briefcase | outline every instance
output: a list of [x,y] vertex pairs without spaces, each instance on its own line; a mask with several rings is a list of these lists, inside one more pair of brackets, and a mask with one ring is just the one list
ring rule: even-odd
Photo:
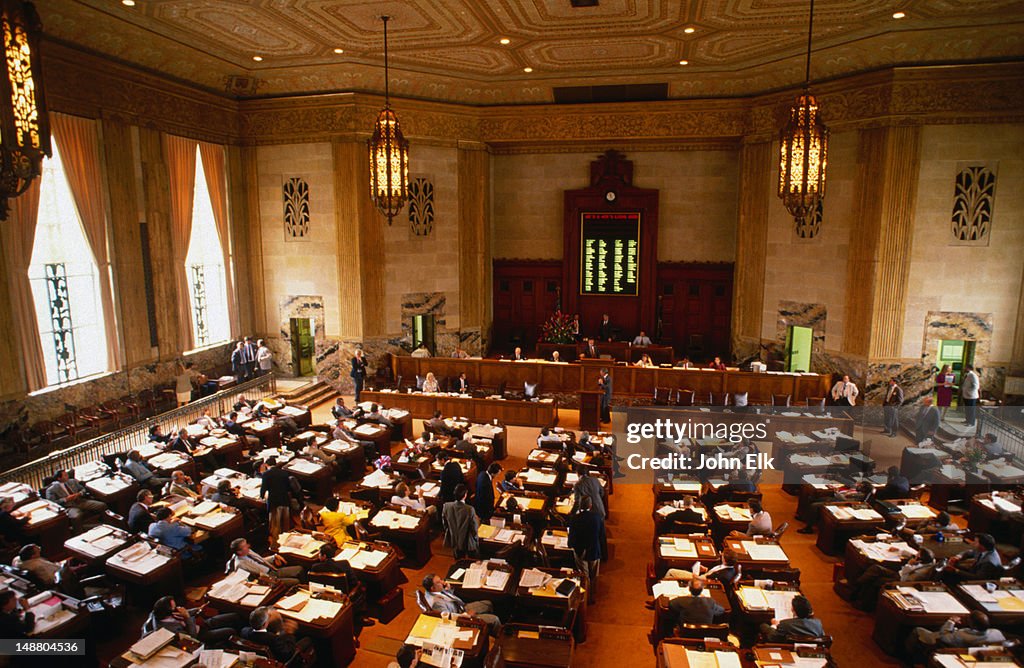
[[377,603],[378,613],[376,616],[379,621],[386,624],[396,618],[404,609],[404,598],[403,591],[400,587],[396,587],[381,597]]

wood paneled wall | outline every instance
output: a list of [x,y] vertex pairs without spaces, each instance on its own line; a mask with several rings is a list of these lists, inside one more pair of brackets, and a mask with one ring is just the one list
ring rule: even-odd
[[764,278],[767,244],[768,208],[772,199],[773,154],[771,141],[743,145],[740,157],[740,196],[737,238],[737,247],[733,289],[732,312],[732,337],[759,339],[763,316]]

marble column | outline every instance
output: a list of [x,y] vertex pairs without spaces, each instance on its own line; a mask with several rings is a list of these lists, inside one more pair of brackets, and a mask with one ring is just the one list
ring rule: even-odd
[[374,206],[368,190],[369,159],[365,143],[361,141],[335,141],[333,145],[338,246],[339,304],[340,318],[339,329],[341,338],[357,340],[385,335],[384,284],[385,258],[383,227],[388,224]]
[[740,199],[739,204],[732,318],[733,357],[756,357],[762,330],[765,265],[766,261],[769,206],[772,198],[773,151],[771,142],[744,144],[740,154]]
[[239,336],[256,333],[274,336],[277,323],[268,322],[263,268],[262,229],[260,220],[257,157],[256,147],[227,146],[226,163],[229,194],[230,220],[232,229],[234,282],[237,305]]
[[[105,118],[102,122],[103,146],[109,197],[110,233],[109,241],[113,278],[113,293],[116,299],[121,343],[127,368],[154,359],[150,330],[143,257],[140,210],[141,194],[137,173],[132,126],[115,120]],[[149,239],[149,252],[151,258],[161,250]]]
[[491,285],[490,232],[489,212],[490,166],[489,156],[484,146],[460,144],[458,152],[459,235],[459,269],[460,327],[464,337],[471,338],[475,344],[473,353],[480,353],[480,335],[486,337],[486,325],[489,321]]

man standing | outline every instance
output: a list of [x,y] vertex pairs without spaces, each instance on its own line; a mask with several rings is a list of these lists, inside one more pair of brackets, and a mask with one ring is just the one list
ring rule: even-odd
[[263,473],[260,493],[261,499],[265,499],[269,515],[269,531],[271,543],[276,543],[280,532],[291,529],[291,511],[290,507],[291,495],[291,487],[288,472],[280,466],[276,458],[272,457],[267,460],[268,470]]
[[612,327],[609,316],[608,314],[603,314],[601,323],[599,327],[599,338],[603,341],[611,341],[613,336]]
[[843,406],[855,406],[856,398],[859,393],[857,386],[851,381],[849,375],[844,375],[841,381],[836,382],[831,391],[834,405]]
[[499,463],[493,462],[487,469],[479,474],[476,481],[476,492],[474,500],[474,504],[477,514],[483,522],[488,522],[494,513],[495,504],[494,485],[494,478],[501,472],[502,468]]
[[272,370],[272,353],[263,339],[259,339],[257,343],[256,359],[258,371],[258,374],[262,376],[268,373]]
[[455,489],[455,500],[444,504],[442,513],[447,532],[448,542],[452,548],[456,559],[471,555],[476,556],[479,550],[478,533],[480,522],[473,507],[467,504],[466,500],[468,491],[466,486],[460,483]]
[[612,379],[607,368],[602,368],[600,372],[600,377],[598,381],[599,387],[603,392],[600,405],[601,413],[601,423],[607,423],[611,422],[610,406],[612,398],[613,387],[612,386]]
[[235,378],[237,383],[242,383],[245,379],[244,341],[238,341],[235,349],[231,354],[231,366],[232,374]]
[[256,365],[256,358],[257,346],[249,336],[244,337],[243,354],[243,359],[245,366],[246,380],[252,379],[255,375]]
[[963,377],[961,381],[961,394],[964,406],[965,426],[973,427],[976,423],[977,403],[980,397],[980,379],[972,365],[965,365]]
[[578,512],[569,520],[568,529],[568,544],[573,549],[577,569],[588,575],[588,603],[593,604],[596,598],[596,582],[603,553],[602,549],[606,542],[604,517],[594,510],[591,498],[583,496],[580,500]]
[[896,437],[899,427],[899,409],[904,400],[904,390],[897,384],[897,379],[894,377],[890,379],[883,402],[884,418],[884,432],[887,436]]
[[354,356],[351,360],[351,366],[350,377],[353,379],[355,402],[359,403],[365,377],[367,365],[363,357],[363,353],[362,349],[357,349]]

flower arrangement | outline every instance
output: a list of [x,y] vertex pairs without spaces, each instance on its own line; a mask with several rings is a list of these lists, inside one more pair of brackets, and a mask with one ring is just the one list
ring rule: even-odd
[[987,454],[982,446],[976,440],[972,440],[964,447],[964,456],[963,461],[966,469],[972,471],[976,471],[980,463],[984,462]]
[[542,326],[541,341],[549,343],[570,344],[574,342],[572,316],[556,310],[552,315]]

